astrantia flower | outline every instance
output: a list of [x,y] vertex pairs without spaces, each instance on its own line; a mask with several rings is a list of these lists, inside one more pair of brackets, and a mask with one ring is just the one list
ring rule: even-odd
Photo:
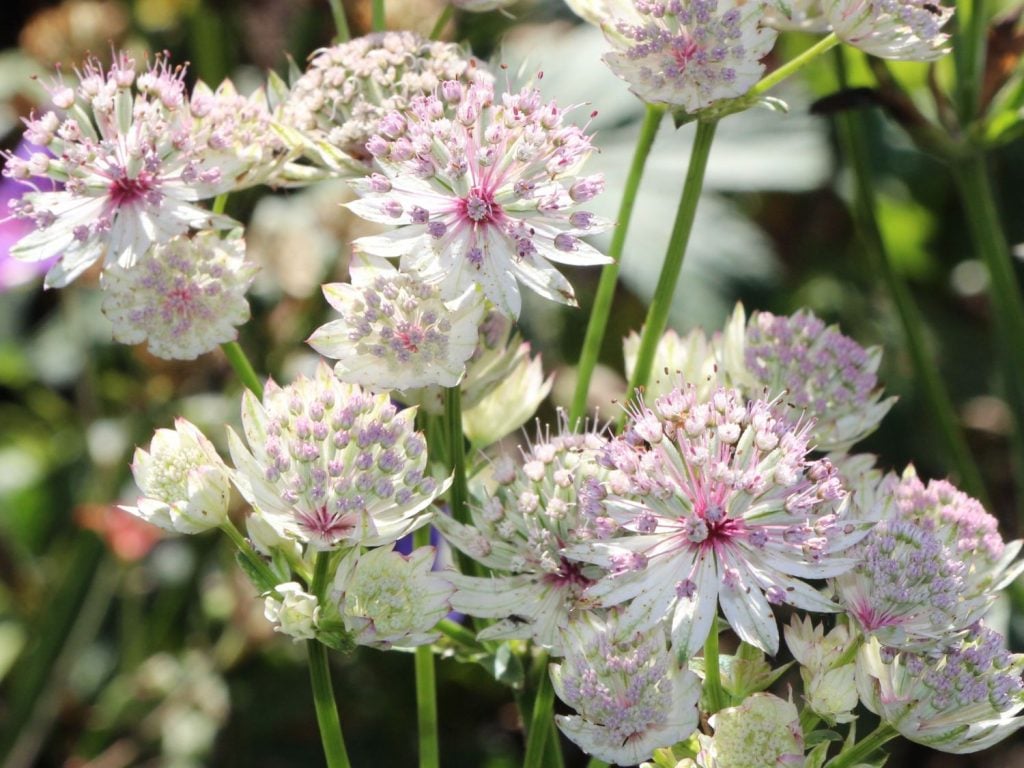
[[366,148],[367,141],[377,132],[380,120],[392,111],[404,109],[414,97],[431,94],[445,81],[492,80],[491,75],[457,45],[427,40],[412,32],[389,31],[365,36],[314,52],[306,72],[295,81],[280,108],[280,120],[298,133],[297,138],[321,162],[333,169],[362,175],[372,159]]
[[526,87],[518,93],[504,93],[496,103],[492,85],[446,81],[435,94],[412,99],[407,109],[389,114],[381,123],[380,132],[366,144],[383,171],[355,184],[361,199],[348,205],[357,215],[378,223],[397,225],[399,230],[357,240],[358,248],[382,257],[401,257],[402,269],[441,287],[442,297],[452,300],[477,283],[497,309],[516,319],[521,305],[519,282],[549,299],[575,305],[573,287],[549,262],[577,265],[603,264],[609,260],[579,238],[604,230],[604,223],[576,206],[593,198],[603,187],[603,179],[576,175],[593,148],[583,129],[565,123],[565,111],[552,102],[545,104],[537,90]]
[[963,754],[986,749],[1024,726],[1024,717],[1014,716],[1024,708],[1024,686],[1021,679],[1024,656],[1006,652],[1003,637],[985,627],[978,627],[972,636],[955,646],[939,653],[887,653],[874,638],[870,640],[858,652],[857,684],[861,699],[869,709],[909,740],[944,752]]
[[869,54],[888,59],[919,61],[927,61],[939,58],[949,52],[949,35],[942,33],[942,28],[952,17],[955,8],[923,0],[821,0],[826,19],[839,39]]
[[689,737],[698,725],[697,703],[701,686],[696,675],[680,666],[676,656],[667,648],[665,630],[659,626],[642,633],[627,629],[612,614],[603,619],[589,614],[571,623],[564,633],[565,660],[550,667],[551,680],[557,696],[579,714],[570,716],[558,715],[555,720],[563,733],[587,753],[615,765],[634,765],[650,757],[656,749],[668,747]]
[[174,429],[157,429],[151,442],[149,452],[137,447],[134,455],[132,470],[136,483],[144,495],[133,508],[125,505],[123,509],[163,529],[179,533],[195,534],[220,526],[226,519],[230,490],[229,471],[210,441],[189,421],[179,418]]
[[150,353],[165,359],[191,359],[237,337],[237,327],[249,320],[250,312],[245,294],[256,272],[256,265],[245,261],[243,240],[239,236],[223,239],[215,232],[205,231],[192,237],[178,236],[164,244],[156,244],[130,269],[114,264],[104,271],[101,281],[104,295],[102,309],[113,325],[113,337],[122,343],[135,344],[146,342]]
[[46,176],[65,185],[58,191],[32,191],[11,207],[14,215],[33,222],[36,228],[11,251],[18,258],[34,261],[62,255],[46,277],[48,287],[66,286],[99,258],[129,268],[153,245],[188,231],[231,222],[197,206],[193,202],[253,183],[252,168],[274,152],[274,137],[267,132],[262,142],[254,133],[246,110],[216,108],[218,95],[201,88],[193,104],[185,91],[183,67],[173,68],[161,57],[136,78],[135,61],[120,53],[105,74],[95,58],[83,65],[77,90],[58,82],[52,87],[52,100],[64,113],[50,112],[27,120],[26,139],[50,150],[52,157],[38,152],[26,160],[9,156],[4,175],[26,181],[34,176]]
[[317,597],[303,591],[302,586],[294,581],[277,585],[274,593],[265,598],[264,616],[275,625],[274,630],[292,637],[294,641],[314,639],[316,635],[316,627],[321,613]]
[[409,556],[393,551],[390,546],[375,548],[361,554],[356,550],[346,553],[339,564],[331,597],[339,602],[339,611],[356,644],[381,648],[418,646],[432,643],[440,634],[433,629],[450,610],[450,601],[454,588],[443,573],[431,571],[435,556],[435,549],[429,546],[417,548]]
[[606,10],[613,16],[604,20],[603,28],[615,50],[606,54],[604,60],[615,74],[627,82],[634,93],[646,102],[667,104],[693,114],[721,100],[742,96],[758,81],[764,70],[761,60],[772,49],[777,33],[764,24],[765,5],[759,0],[744,2],[733,0],[634,0],[632,8],[620,9],[625,3],[607,3]]
[[567,548],[567,556],[602,565],[612,573],[586,592],[605,606],[626,603],[622,620],[647,627],[671,615],[673,641],[679,653],[690,656],[702,647],[720,604],[731,627],[745,641],[774,655],[778,647],[778,631],[770,604],[789,603],[805,610],[836,611],[838,606],[800,579],[818,579],[848,571],[855,561],[837,555],[865,534],[863,525],[847,518],[845,492],[829,460],[808,461],[808,428],[789,423],[781,406],[760,400],[745,401],[736,390],[718,389],[706,399],[699,399],[692,385],[657,399],[653,409],[642,405],[633,413],[626,434],[608,445],[602,460],[620,473],[608,482],[612,492],[602,503],[606,513],[621,526],[609,540]]
[[765,312],[753,312],[747,325],[744,339],[726,334],[726,344],[741,344],[741,349],[727,351],[732,361],[742,360],[742,370],[734,363],[727,365],[729,376],[750,396],[782,396],[785,401],[814,419],[811,437],[815,448],[826,451],[843,450],[872,432],[894,403],[895,397],[882,400],[876,374],[881,358],[880,347],[865,349],[833,327],[828,327],[809,311],[802,310],[788,317],[778,316]]
[[768,693],[754,693],[737,706],[720,710],[708,720],[714,731],[713,739],[700,739],[705,748],[697,761],[700,768],[782,768],[786,766],[804,766],[804,741],[797,710],[793,703]]
[[783,628],[787,646],[800,666],[800,672],[804,687],[804,698],[809,708],[831,724],[850,722],[856,718],[852,713],[859,701],[854,681],[855,668],[852,655],[847,663],[836,666],[841,657],[855,640],[855,632],[843,624],[838,624],[826,634],[821,624],[815,625],[807,618],[794,616],[790,624]]
[[325,357],[339,360],[334,369],[339,378],[377,390],[406,389],[433,385],[447,387],[457,386],[465,371],[467,361],[476,349],[478,328],[484,311],[483,295],[472,286],[454,300],[442,301],[437,286],[430,286],[409,275],[400,272],[384,260],[357,253],[350,269],[351,284],[328,284],[323,287],[325,298],[343,317],[317,329],[307,342]]
[[[682,338],[672,328],[665,332],[657,344],[651,369],[652,375],[644,390],[646,399],[653,400],[686,383],[696,385],[699,396],[705,396],[714,388],[721,385],[718,362],[714,345],[701,328],[695,328]],[[624,341],[623,347],[626,377],[632,379],[640,344],[640,335],[634,331]]]
[[564,429],[560,434],[540,440],[523,453],[522,462],[514,465],[509,458],[499,462],[493,475],[498,484],[481,505],[471,509],[473,527],[440,515],[434,523],[454,546],[499,575],[485,578],[452,574],[452,580],[459,589],[452,601],[456,610],[485,618],[502,619],[484,630],[481,637],[531,637],[546,648],[558,647],[560,630],[566,627],[571,617],[587,605],[582,592],[603,573],[598,568],[567,560],[561,553],[563,547],[592,538],[598,521],[589,516],[595,498],[603,495],[601,481],[608,471],[597,464],[597,454],[608,441],[592,431],[577,435]]
[[325,364],[320,365],[313,380],[302,376],[284,389],[269,381],[261,404],[250,391],[243,396],[242,423],[249,449],[233,430],[229,430],[229,446],[236,469],[232,479],[243,495],[280,535],[311,544],[314,549],[325,550],[355,545],[374,546],[390,543],[429,521],[429,506],[445,488],[423,474],[427,460],[425,439],[413,429],[414,409],[398,412],[385,395],[367,395],[357,385],[341,384]]

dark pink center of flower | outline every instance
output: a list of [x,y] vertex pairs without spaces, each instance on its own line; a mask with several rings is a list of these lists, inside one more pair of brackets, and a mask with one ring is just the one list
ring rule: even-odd
[[687,63],[695,56],[699,49],[698,45],[690,36],[685,36],[674,41],[672,45],[672,54],[675,61],[681,70],[685,70]]
[[143,199],[157,187],[152,175],[144,172],[135,177],[120,176],[112,181],[109,188],[109,196],[114,207],[129,205]]
[[328,510],[326,505],[322,505],[311,513],[296,511],[296,518],[299,526],[309,534],[326,542],[334,542],[343,538],[354,528],[354,522],[351,516],[333,513]]
[[494,201],[493,194],[489,191],[481,187],[474,187],[467,196],[459,201],[459,215],[477,224],[497,224],[503,215],[503,211],[500,205]]
[[722,507],[711,505],[704,509],[695,509],[696,517],[686,522],[686,533],[689,541],[705,549],[715,549],[731,540],[744,534],[747,529],[743,521],[730,518]]
[[582,574],[582,564],[571,561],[561,557],[559,568],[557,572],[549,573],[544,576],[544,581],[553,586],[560,587],[578,587],[582,590],[591,585],[593,581]]

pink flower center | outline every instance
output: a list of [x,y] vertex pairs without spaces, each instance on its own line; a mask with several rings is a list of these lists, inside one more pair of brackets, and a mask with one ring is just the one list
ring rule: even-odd
[[672,44],[672,55],[676,63],[681,70],[685,70],[687,63],[697,54],[699,47],[693,38],[685,34],[683,37],[675,39]]
[[503,215],[503,211],[500,205],[494,201],[493,195],[490,191],[480,187],[473,187],[468,196],[459,200],[458,212],[461,217],[467,218],[475,224],[497,224]]
[[191,286],[184,286],[171,289],[167,294],[166,305],[171,311],[179,315],[186,315],[191,311],[194,298],[193,290]]
[[144,172],[135,177],[119,176],[112,181],[109,188],[109,195],[114,208],[132,204],[143,199],[156,188],[156,182],[150,174]]
[[552,586],[561,587],[578,587],[582,590],[591,585],[593,581],[582,574],[582,564],[576,562],[570,561],[563,557],[560,561],[559,568],[557,572],[546,574],[543,580]]
[[333,513],[328,510],[326,505],[322,505],[310,514],[296,510],[296,520],[301,528],[311,536],[326,543],[331,544],[350,534],[355,529],[355,521],[353,516]]

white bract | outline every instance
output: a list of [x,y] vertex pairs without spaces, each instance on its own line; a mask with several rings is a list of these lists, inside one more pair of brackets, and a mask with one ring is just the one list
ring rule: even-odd
[[294,581],[277,585],[274,593],[265,598],[264,616],[275,625],[275,631],[291,636],[294,641],[315,639],[316,629],[320,614],[320,608],[316,596],[304,592],[301,585]]

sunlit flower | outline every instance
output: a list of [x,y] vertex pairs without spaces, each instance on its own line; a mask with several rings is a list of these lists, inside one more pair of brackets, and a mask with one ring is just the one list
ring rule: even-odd
[[949,36],[940,31],[953,15],[954,8],[923,0],[821,0],[824,14],[833,31],[840,40],[869,54],[888,59],[926,61],[937,59],[949,52]]
[[115,264],[104,270],[101,281],[104,297],[101,309],[113,325],[114,339],[125,344],[147,343],[148,350],[159,358],[189,360],[237,338],[237,327],[249,320],[250,310],[245,294],[256,272],[256,265],[245,261],[244,242],[240,236],[221,238],[216,232],[204,231],[192,237],[178,236],[165,243],[155,244],[130,270]]
[[268,381],[262,403],[249,391],[243,396],[242,425],[249,447],[229,428],[229,447],[237,471],[231,477],[245,498],[280,535],[311,544],[314,549],[327,550],[353,545],[374,546],[390,543],[429,521],[431,502],[445,487],[424,474],[427,459],[425,439],[413,429],[414,409],[397,412],[386,395],[367,395],[358,386],[341,383],[324,363],[319,366],[314,378],[301,377],[285,388]]
[[136,483],[144,495],[134,507],[122,506],[124,510],[166,530],[186,534],[195,534],[217,527],[226,521],[230,490],[229,471],[210,441],[193,424],[182,418],[178,418],[173,429],[160,429],[155,432],[148,452],[138,447],[134,455],[132,470]]
[[301,585],[294,581],[276,585],[274,593],[266,597],[264,614],[267,619],[276,625],[274,630],[292,637],[294,641],[315,639],[320,613],[319,603],[316,596],[304,592]]
[[339,283],[324,285],[324,294],[330,304],[342,314],[341,319],[332,321],[315,330],[307,342],[324,356],[338,360],[334,370],[339,378],[376,390],[407,389],[433,385],[451,388],[458,384],[477,345],[478,328],[484,311],[483,296],[477,289],[470,287],[456,299],[447,302],[440,298],[438,289],[395,269],[388,261],[357,253],[350,268],[351,284]]
[[709,723],[714,730],[714,737],[708,740],[696,763],[702,768],[782,768],[786,766],[804,766],[804,741],[797,710],[793,703],[768,693],[754,693],[737,706],[724,709],[711,716]]
[[490,83],[465,84],[446,80],[436,94],[412,99],[407,109],[389,114],[367,146],[382,172],[355,183],[361,199],[349,204],[351,211],[371,221],[399,226],[396,230],[356,241],[359,248],[381,257],[401,257],[402,269],[441,287],[442,298],[454,299],[472,285],[481,285],[485,296],[502,312],[516,319],[521,307],[519,283],[549,299],[575,305],[573,287],[549,262],[580,266],[603,264],[609,260],[580,238],[603,230],[605,225],[593,215],[576,207],[597,195],[603,188],[602,178],[578,176],[578,171],[592,150],[590,138],[581,128],[564,123],[567,110],[542,101],[539,91],[528,87],[517,93],[504,93],[497,101]]
[[607,540],[567,548],[568,557],[602,565],[612,573],[586,592],[605,606],[626,603],[622,620],[648,626],[670,616],[673,640],[678,652],[691,657],[702,647],[720,604],[732,629],[745,641],[775,655],[780,640],[771,604],[787,603],[806,610],[836,611],[839,607],[801,579],[818,579],[848,571],[855,561],[837,555],[865,535],[864,526],[847,515],[846,492],[829,460],[808,461],[808,428],[788,422],[785,411],[774,402],[746,401],[736,390],[720,389],[701,400],[692,384],[656,400],[653,409],[641,404],[632,415],[626,433],[607,447],[601,460],[621,474],[608,482],[612,492],[602,503],[606,514],[620,525]]
[[1014,716],[1024,708],[1024,686],[1021,679],[1024,656],[1006,652],[1003,637],[985,627],[978,627],[972,635],[956,646],[937,653],[886,652],[873,637],[858,652],[857,683],[861,699],[869,709],[909,740],[944,752],[963,754],[986,749],[1024,726],[1024,717]]
[[450,599],[455,589],[443,573],[431,571],[435,556],[435,548],[428,546],[417,548],[409,556],[393,551],[390,546],[375,548],[361,554],[354,549],[343,556],[336,573],[332,596],[338,603],[341,616],[355,643],[381,648],[418,646],[432,643],[440,634],[433,629],[450,610]]
[[698,725],[697,703],[701,686],[697,676],[681,666],[676,656],[667,646],[664,629],[659,626],[642,633],[624,628],[613,613],[604,618],[588,615],[572,622],[564,632],[564,661],[550,667],[551,680],[558,697],[579,713],[571,716],[559,715],[555,719],[562,732],[588,754],[615,765],[634,765],[650,757],[656,749],[670,746],[689,737]]

